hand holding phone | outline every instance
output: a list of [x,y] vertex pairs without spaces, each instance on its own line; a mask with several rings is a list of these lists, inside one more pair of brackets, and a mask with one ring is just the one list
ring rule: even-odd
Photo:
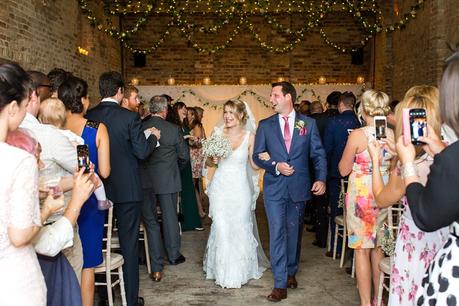
[[91,171],[90,170],[89,149],[87,145],[78,145],[77,148],[77,152],[78,170],[80,170],[82,168],[84,168],[84,173],[88,173]]

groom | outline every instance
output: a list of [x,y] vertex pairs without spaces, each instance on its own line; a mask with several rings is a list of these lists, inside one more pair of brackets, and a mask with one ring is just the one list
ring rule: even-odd
[[[253,156],[253,160],[257,165],[265,170],[263,186],[265,208],[268,220],[270,235],[270,254],[272,269],[274,276],[274,288],[267,299],[274,302],[287,298],[287,287],[294,289],[298,286],[295,277],[299,263],[305,201],[311,199],[311,192],[316,195],[321,195],[325,192],[326,172],[326,155],[321,142],[315,120],[295,112],[293,108],[293,103],[296,99],[296,91],[292,84],[288,82],[273,83],[270,99],[276,114],[260,122],[256,134]],[[261,159],[258,155],[265,152],[269,154],[270,160]],[[315,174],[315,180],[312,184],[311,172]],[[309,169],[312,164],[314,169]]]

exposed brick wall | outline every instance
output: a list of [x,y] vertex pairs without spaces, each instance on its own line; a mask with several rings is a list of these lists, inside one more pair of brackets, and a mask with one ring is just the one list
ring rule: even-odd
[[[26,69],[37,70],[47,73],[54,67],[59,67],[72,72],[87,81],[90,87],[90,92],[93,102],[99,99],[97,84],[98,77],[103,72],[109,70],[121,71],[120,48],[118,42],[88,25],[87,19],[82,16],[77,1],[69,0],[50,1],[46,0],[2,0],[0,12],[0,58],[17,62]],[[76,49],[79,45],[90,51],[88,57],[77,54]]]
[[[446,44],[448,42],[459,43],[459,6],[457,0],[431,0],[425,1],[424,8],[418,14],[417,18],[410,23],[407,28],[402,31],[397,31],[388,36],[388,44],[392,44],[392,59],[393,71],[377,70],[377,74],[384,78],[387,86],[392,88],[393,98],[402,99],[404,94],[411,86],[423,84],[432,85],[437,85],[441,77],[444,60],[450,53]],[[410,1],[398,1],[403,3],[400,13],[409,12]]]
[[[292,52],[284,54],[272,54],[265,51],[255,42],[251,34],[244,27],[241,32],[228,48],[214,54],[200,54],[192,48],[176,29],[171,29],[171,35],[167,37],[164,44],[152,54],[147,55],[147,67],[143,68],[134,67],[133,55],[128,53],[125,58],[125,74],[128,80],[134,77],[139,79],[142,85],[165,84],[168,77],[173,76],[177,83],[186,84],[200,83],[204,77],[209,76],[214,84],[236,84],[240,76],[245,76],[250,84],[268,83],[281,76],[294,82],[310,83],[318,81],[319,76],[324,75],[329,82],[355,82],[357,76],[362,75],[367,79],[370,65],[371,43],[365,49],[365,58],[364,65],[351,65],[351,55],[341,53],[325,44],[317,31],[307,34],[306,38]],[[331,40],[341,43],[346,46],[353,46],[362,39],[355,22],[349,15],[334,13],[327,17],[325,29]],[[140,48],[149,47],[158,39],[159,33],[163,32],[169,20],[168,16],[160,16],[155,18],[150,17],[146,27],[136,34],[133,45]],[[262,17],[253,17],[251,21],[259,32],[262,39],[273,45],[282,46],[285,40],[277,34]],[[224,41],[218,35],[206,34],[196,34],[198,41],[204,45],[213,44]],[[303,22],[299,15],[282,19],[283,24],[296,28]],[[128,17],[122,20],[127,29],[132,25],[132,19]],[[204,19],[209,17],[196,16],[192,19],[200,24]],[[229,26],[227,30],[231,30],[233,26]]]

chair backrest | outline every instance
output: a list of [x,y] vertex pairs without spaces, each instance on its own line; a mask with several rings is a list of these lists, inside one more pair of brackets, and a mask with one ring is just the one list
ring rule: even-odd
[[340,182],[341,184],[341,188],[339,198],[340,196],[339,200],[341,204],[340,206],[343,208],[343,216],[345,221],[346,219],[346,203],[345,203],[347,191],[348,185],[348,180],[342,178]]
[[113,207],[110,207],[108,211],[108,215],[107,222],[104,224],[105,232],[103,240],[104,244],[103,252],[105,255],[105,264],[108,270],[110,270],[111,262],[111,245],[113,226]]
[[387,223],[388,229],[392,231],[393,237],[396,238],[397,236],[401,218],[402,214],[404,210],[404,206],[402,202],[400,201],[395,204],[389,207],[388,210]]

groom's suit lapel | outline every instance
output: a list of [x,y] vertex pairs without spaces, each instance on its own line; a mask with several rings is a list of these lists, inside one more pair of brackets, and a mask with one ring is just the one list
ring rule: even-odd
[[298,140],[299,134],[299,130],[295,128],[295,127],[297,120],[300,120],[298,113],[295,112],[294,115],[294,123],[293,130],[292,141],[290,150],[290,154],[292,154],[295,147],[295,144]]
[[278,138],[281,145],[286,155],[287,154],[288,154],[282,132],[280,127],[279,120],[279,115],[274,115],[273,118],[272,122],[273,128],[275,134]]

